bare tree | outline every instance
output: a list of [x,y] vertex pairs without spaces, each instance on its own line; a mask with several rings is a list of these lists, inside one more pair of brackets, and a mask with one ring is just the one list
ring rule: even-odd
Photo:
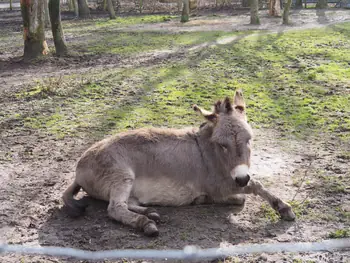
[[74,10],[74,5],[73,0],[68,0],[68,7],[69,11],[73,12]]
[[74,12],[76,17],[79,17],[79,9],[78,0],[72,0],[72,1],[74,8]]
[[269,3],[269,15],[272,16],[280,16],[281,14],[281,5],[280,0],[270,0]]
[[183,0],[183,8],[181,18],[181,22],[188,22],[189,20],[189,14],[190,10],[189,5],[189,0]]
[[50,0],[44,0],[44,8],[45,12],[44,10],[45,16],[45,28],[50,28],[50,17],[49,13],[48,2]]
[[107,0],[107,8],[109,15],[110,19],[114,19],[116,18],[115,11],[113,5],[112,0]]
[[24,40],[24,60],[30,60],[38,57],[42,55],[46,55],[48,52],[48,48],[45,40],[44,23],[44,0],[27,0],[25,1],[21,1],[21,11],[23,20]]
[[197,0],[189,0],[189,7],[190,13],[193,9],[194,11],[197,7]]
[[242,7],[249,7],[249,0],[242,0]]
[[68,50],[65,42],[62,28],[61,24],[60,5],[60,0],[49,0],[49,10],[53,37],[56,53],[56,55],[61,56],[66,55]]
[[258,15],[259,5],[259,1],[257,0],[250,0],[250,24],[258,25],[260,24],[260,20]]
[[289,18],[289,14],[292,2],[292,0],[287,0],[287,4],[286,2],[283,13],[283,24],[288,25],[290,23]]
[[296,0],[295,7],[297,9],[302,9],[302,5],[303,1],[301,0]]
[[316,8],[322,9],[327,8],[328,4],[328,1],[326,0],[318,0],[316,6]]
[[184,1],[180,0],[177,0],[177,5],[179,13],[181,11],[182,3]]
[[143,7],[143,0],[139,0],[139,13],[142,13]]
[[90,16],[90,12],[87,2],[87,0],[77,0],[78,4],[79,18],[89,18]]

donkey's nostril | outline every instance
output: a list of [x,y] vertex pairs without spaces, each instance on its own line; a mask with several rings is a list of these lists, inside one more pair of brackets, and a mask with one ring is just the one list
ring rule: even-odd
[[238,185],[238,186],[243,187],[247,185],[250,179],[250,177],[248,174],[245,176],[240,176],[235,178],[235,180]]

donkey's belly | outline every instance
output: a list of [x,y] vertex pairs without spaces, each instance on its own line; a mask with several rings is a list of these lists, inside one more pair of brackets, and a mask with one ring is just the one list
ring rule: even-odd
[[187,205],[192,203],[194,199],[200,195],[199,191],[197,191],[193,185],[189,183],[185,184],[181,184],[171,179],[166,177],[154,179],[144,177],[136,178],[134,183],[131,195],[132,196],[138,199],[139,202],[144,205],[176,206],[180,206]]

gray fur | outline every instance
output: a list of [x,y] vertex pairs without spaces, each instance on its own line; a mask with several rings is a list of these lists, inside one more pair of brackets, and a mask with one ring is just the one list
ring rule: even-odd
[[95,144],[84,153],[78,162],[76,169],[76,177],[74,182],[63,195],[63,200],[71,212],[76,207],[74,215],[83,212],[83,208],[76,205],[73,197],[81,187],[91,196],[109,202],[108,213],[113,219],[144,231],[146,235],[153,236],[158,235],[158,230],[155,223],[160,218],[156,211],[143,207],[149,205],[172,206],[181,206],[193,204],[214,203],[223,203],[237,205],[244,205],[245,199],[244,194],[256,194],[267,200],[274,209],[280,213],[283,218],[290,220],[296,218],[290,206],[269,192],[258,182],[252,179],[246,174],[234,174],[246,169],[234,169],[241,164],[243,168],[250,166],[250,141],[252,137],[252,132],[247,120],[245,112],[245,105],[241,91],[237,91],[232,104],[228,98],[215,104],[213,112],[205,111],[194,105],[195,110],[199,112],[206,118],[207,122],[198,129],[194,128],[180,129],[162,129],[156,128],[135,130],[121,133],[103,140]]

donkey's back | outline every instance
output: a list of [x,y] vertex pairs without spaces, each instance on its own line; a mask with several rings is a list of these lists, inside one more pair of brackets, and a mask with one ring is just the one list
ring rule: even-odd
[[111,189],[117,185],[123,185],[127,180],[132,181],[133,186],[130,196],[138,199],[141,204],[171,205],[181,205],[190,203],[193,200],[186,198],[185,193],[187,192],[191,195],[188,187],[197,182],[196,175],[199,176],[203,173],[202,162],[195,138],[195,130],[191,129],[151,129],[141,129],[130,132],[119,134],[96,144],[86,151],[78,162],[76,172],[76,182],[91,196],[104,200],[109,201],[111,197]]

